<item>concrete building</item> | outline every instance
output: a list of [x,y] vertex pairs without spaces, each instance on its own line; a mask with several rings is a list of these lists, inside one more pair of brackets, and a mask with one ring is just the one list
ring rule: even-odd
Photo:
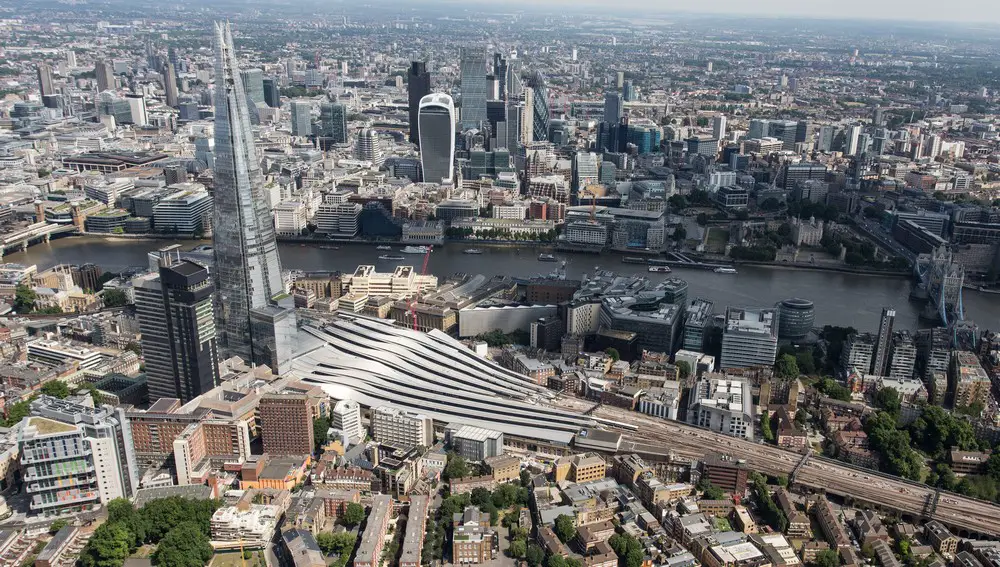
[[888,370],[888,376],[895,379],[908,380],[913,377],[917,356],[917,352],[913,337],[909,332],[899,332],[894,334],[891,344],[891,355]]
[[411,297],[434,290],[438,284],[438,279],[435,275],[420,274],[411,266],[398,266],[390,273],[384,273],[376,272],[374,265],[364,265],[358,266],[353,274],[342,276],[341,286],[344,293],[372,297],[385,297],[396,299]]
[[965,407],[978,403],[986,407],[989,395],[991,384],[989,376],[982,367],[975,353],[964,351],[955,351],[952,355],[951,381],[955,392],[955,407]]
[[53,340],[43,339],[38,339],[27,343],[27,359],[54,366],[59,366],[65,364],[78,364],[80,369],[85,370],[94,368],[100,365],[104,359],[99,351]]
[[115,498],[131,498],[138,488],[138,472],[130,427],[124,409],[107,406],[96,409],[43,395],[31,403],[31,416],[26,419],[17,437],[29,507],[32,514],[53,516],[85,510],[96,504],[105,504]]
[[300,201],[288,201],[277,203],[272,209],[276,234],[284,236],[301,236],[307,228],[307,212],[305,204]]
[[503,432],[466,425],[462,425],[456,429],[446,429],[447,441],[455,452],[467,460],[471,461],[480,462],[492,457],[500,456],[503,452]]
[[750,440],[754,439],[754,417],[752,397],[748,381],[729,379],[719,374],[705,374],[696,384],[690,395],[688,407],[688,422],[721,433]]
[[849,373],[855,370],[863,374],[867,372],[872,366],[876,342],[876,338],[872,333],[851,334],[845,343],[842,353],[840,362],[845,371]]
[[216,549],[264,548],[272,539],[283,510],[276,505],[262,504],[242,504],[231,506],[223,506],[214,512],[210,521],[210,537]]
[[181,183],[169,186],[174,192],[160,199],[153,207],[153,227],[156,232],[190,234],[204,233],[209,225],[213,214],[213,198],[209,195],[204,186],[198,183]]
[[261,397],[258,409],[261,425],[261,434],[264,452],[270,455],[308,455],[312,453],[314,440],[313,419],[308,396],[304,394],[268,394]]
[[364,426],[362,420],[360,404],[352,400],[340,400],[333,407],[332,414],[331,427],[342,432],[345,438],[349,444],[354,444],[359,442],[364,439],[365,433]]
[[424,415],[401,411],[390,407],[383,406],[373,409],[371,415],[371,429],[373,440],[404,448],[410,448],[418,446],[429,447],[433,445],[434,437],[432,419]]
[[720,365],[722,369],[762,366],[773,366],[777,351],[777,343],[779,328],[779,318],[776,309],[745,309],[731,307],[727,309],[723,335]]

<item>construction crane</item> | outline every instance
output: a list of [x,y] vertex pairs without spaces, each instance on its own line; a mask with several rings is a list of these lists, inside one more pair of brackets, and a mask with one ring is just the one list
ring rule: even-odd
[[[412,328],[415,332],[418,330],[416,309],[417,299],[418,296],[416,292],[412,298],[409,306],[410,310],[410,315],[412,319]],[[433,249],[430,245],[426,247],[426,251],[420,273],[420,275],[425,275],[427,270],[430,255]]]

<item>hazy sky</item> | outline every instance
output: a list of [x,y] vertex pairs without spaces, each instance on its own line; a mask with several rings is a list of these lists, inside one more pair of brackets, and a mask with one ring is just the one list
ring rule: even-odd
[[1000,22],[1000,0],[954,0],[948,1],[914,0],[710,0],[536,0],[529,2],[522,0],[513,0],[512,4],[550,5],[554,7],[587,6],[612,10],[629,9],[640,11],[738,14],[752,14],[776,16],[832,18],[854,20],[877,19],[994,23]]

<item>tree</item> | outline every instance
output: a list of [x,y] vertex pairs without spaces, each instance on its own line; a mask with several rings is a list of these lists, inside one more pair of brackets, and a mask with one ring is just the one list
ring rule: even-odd
[[527,545],[526,541],[522,539],[518,539],[513,541],[510,545],[509,550],[509,554],[513,557],[519,559],[524,559],[526,555],[527,549]]
[[102,292],[101,297],[105,307],[108,308],[122,307],[128,304],[128,300],[127,296],[123,290],[112,288],[114,289],[109,289]]
[[795,354],[795,359],[801,373],[808,375],[811,375],[815,373],[816,369],[815,361],[812,352],[807,350]]
[[766,412],[762,412],[760,416],[760,424],[762,435],[765,441],[772,443],[774,442],[775,438],[771,425],[770,415]]
[[34,303],[37,298],[37,293],[31,288],[23,284],[18,284],[15,289],[14,309],[19,313],[28,313],[34,310]]
[[[720,488],[715,486],[706,479],[704,485],[699,487],[703,492],[703,498],[709,500],[720,500],[725,499],[725,492]],[[701,486],[701,481],[699,483]]]
[[813,562],[817,567],[839,567],[840,561],[837,551],[830,549],[818,551]]
[[213,549],[207,536],[195,522],[184,522],[169,531],[159,544],[153,555],[154,560],[160,565],[168,565],[172,567],[201,567],[207,564],[213,554]]
[[776,375],[781,378],[789,379],[798,377],[800,373],[798,365],[794,356],[787,354],[781,356],[775,364],[774,370]]
[[346,552],[349,554],[353,549],[357,537],[351,532],[342,532],[334,534],[327,532],[322,532],[316,536],[317,543],[325,555],[330,555],[334,553],[342,555]]
[[986,463],[986,474],[991,478],[997,481],[1000,481],[1000,451],[994,451],[990,456]]
[[607,354],[612,360],[612,361],[616,362],[620,360],[620,354],[618,350],[612,347],[610,347],[605,350],[605,354]]
[[343,519],[344,524],[349,527],[353,527],[361,524],[364,520],[366,516],[364,507],[358,503],[350,502],[345,508]]
[[40,390],[42,394],[61,399],[65,399],[69,396],[70,392],[68,385],[61,380],[56,379],[45,383]]
[[561,514],[556,517],[554,525],[554,531],[561,542],[566,543],[570,542],[576,535],[576,528],[573,516]]
[[901,407],[901,403],[899,393],[895,388],[889,387],[885,387],[876,392],[874,400],[876,405],[885,410],[892,413],[898,413]]
[[681,360],[683,361],[677,361],[674,365],[678,368],[679,378],[682,381],[686,380],[691,374],[691,367],[689,362]]
[[313,422],[314,436],[314,446],[317,451],[327,443],[329,439],[328,435],[328,431],[331,425],[330,419],[324,416],[315,418]]
[[458,479],[469,476],[469,468],[464,458],[453,453],[449,453],[447,463],[443,472],[443,476],[445,480]]
[[542,563],[545,557],[545,554],[541,547],[532,542],[527,545],[525,556],[525,559],[529,566],[530,567],[539,567]]
[[111,522],[106,522],[96,529],[82,552],[79,559],[83,567],[120,567],[131,552],[130,542],[132,537],[128,530],[121,523]]
[[63,528],[69,525],[68,521],[64,519],[57,519],[50,524],[49,529],[50,534],[54,535]]
[[677,242],[683,241],[687,236],[687,231],[683,225],[678,225],[675,229],[672,235],[672,239]]

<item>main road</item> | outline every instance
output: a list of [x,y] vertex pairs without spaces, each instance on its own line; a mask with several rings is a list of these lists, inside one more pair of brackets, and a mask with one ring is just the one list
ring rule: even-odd
[[760,444],[714,432],[679,422],[659,419],[640,413],[601,404],[589,414],[601,420],[634,425],[636,429],[623,429],[622,451],[639,453],[649,459],[670,453],[688,459],[702,459],[709,453],[723,453],[746,461],[751,468],[766,474],[790,476],[795,471],[793,483],[815,491],[841,496],[860,504],[866,504],[911,515],[915,518],[935,519],[957,530],[972,534],[1000,537],[1000,505],[945,492],[938,495],[932,487],[873,471],[851,466],[830,459],[810,457],[803,462],[803,454],[769,445]]

